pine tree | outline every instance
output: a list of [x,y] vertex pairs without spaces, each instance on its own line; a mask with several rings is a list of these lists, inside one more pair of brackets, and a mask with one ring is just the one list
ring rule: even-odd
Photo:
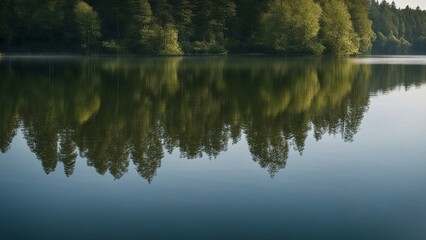
[[176,9],[175,18],[177,28],[179,33],[178,35],[178,39],[180,44],[183,48],[184,51],[190,51],[190,41],[192,37],[193,33],[193,28],[192,24],[194,16],[194,5],[188,0],[178,0],[176,4]]
[[131,9],[131,18],[127,32],[127,44],[128,48],[131,52],[147,54],[151,54],[155,53],[154,41],[157,35],[156,32],[156,27],[154,22],[154,18],[152,13],[150,3],[146,0],[129,0],[130,5]]
[[159,25],[163,27],[168,24],[172,24],[174,23],[173,12],[173,8],[171,4],[170,4],[168,0],[153,0],[155,1],[151,1],[151,3],[152,11],[157,20]]

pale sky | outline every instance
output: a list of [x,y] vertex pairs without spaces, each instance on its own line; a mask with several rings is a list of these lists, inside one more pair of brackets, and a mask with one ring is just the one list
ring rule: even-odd
[[[426,9],[426,0],[394,0],[397,6],[401,8],[405,8],[408,4],[411,8],[417,8],[415,7],[420,6],[421,9],[424,10]],[[387,0],[388,2],[392,2],[392,0]]]

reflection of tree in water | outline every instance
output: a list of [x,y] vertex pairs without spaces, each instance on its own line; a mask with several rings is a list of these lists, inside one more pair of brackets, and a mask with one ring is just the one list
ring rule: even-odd
[[[9,150],[11,143],[13,139],[16,134],[16,131],[19,125],[19,120],[17,116],[12,113],[6,113],[8,115],[6,115],[7,119],[5,119],[1,118],[0,123],[0,150],[3,154]],[[2,115],[5,114],[5,113],[1,113]]]
[[161,165],[161,160],[164,156],[162,143],[161,142],[161,134],[158,127],[153,127],[155,128],[149,129],[147,133],[142,132],[136,132],[136,134],[132,136],[131,143],[131,157],[138,173],[144,178],[151,182],[156,174],[158,169]]
[[42,165],[45,172],[48,174],[54,171],[56,168],[58,160],[57,143],[58,140],[57,131],[54,127],[47,125],[50,123],[43,124],[39,124],[35,123],[24,124],[24,135],[27,141],[27,143],[31,151],[36,155],[38,159],[42,161]]
[[260,166],[267,169],[271,176],[273,176],[281,169],[285,167],[288,156],[289,150],[288,139],[283,134],[280,129],[271,128],[263,123],[253,126],[257,123],[251,123],[254,124],[247,128],[247,142],[254,161],[259,163]]
[[72,175],[73,174],[77,156],[76,149],[76,143],[73,141],[74,137],[74,133],[72,129],[64,129],[60,132],[59,136],[60,140],[59,141],[60,150],[59,151],[59,161],[63,163],[64,167],[65,175],[68,177]]
[[313,105],[310,110],[310,120],[314,127],[314,137],[318,140],[326,133],[335,135],[340,133],[345,141],[352,141],[354,136],[358,131],[362,119],[368,107],[369,93],[367,88],[368,84],[367,81],[371,72],[363,66],[359,65],[337,63],[327,68],[327,71],[319,71],[322,89],[314,98]]
[[11,104],[8,98],[4,99],[5,93],[3,93],[0,102],[1,102],[0,107],[0,152],[4,153],[9,150],[11,143],[13,139],[16,134],[19,124],[19,120],[17,112],[16,107]]
[[0,150],[6,153],[20,123],[29,147],[41,161],[46,174],[54,171],[58,162],[62,162],[66,176],[72,175],[78,154],[87,159],[87,164],[94,167],[99,174],[109,173],[116,179],[120,178],[127,172],[131,160],[141,176],[151,182],[161,165],[165,148],[169,153],[178,148],[182,157],[192,159],[205,155],[212,158],[227,150],[229,140],[235,143],[245,136],[254,161],[264,168],[273,176],[286,165],[290,149],[303,153],[308,134],[311,130],[318,141],[325,134],[340,134],[345,141],[353,141],[369,104],[370,92],[385,91],[400,86],[421,85],[425,80],[425,66],[379,66],[356,65],[345,59],[336,60],[294,59],[290,61],[275,59],[203,58],[159,58],[146,60],[142,59],[129,61],[118,59],[77,60],[45,61],[3,60],[0,64],[1,89],[0,118]]

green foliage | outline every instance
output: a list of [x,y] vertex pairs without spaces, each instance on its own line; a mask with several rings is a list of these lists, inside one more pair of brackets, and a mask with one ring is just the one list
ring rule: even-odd
[[416,52],[426,53],[426,37],[419,37],[417,38],[416,38],[413,44],[413,51]]
[[121,52],[121,46],[113,40],[102,41],[102,47],[109,53],[117,53]]
[[330,54],[339,56],[344,55],[350,55],[358,53],[359,49],[359,36],[355,32],[351,21],[351,17],[345,4],[342,0],[322,0],[321,3],[323,11],[321,19],[321,24],[320,39],[322,43],[326,48],[326,52]]
[[227,36],[229,28],[236,14],[236,6],[233,1],[225,0],[214,1],[206,0],[198,0],[196,7],[198,12],[193,21],[195,26],[194,31],[194,45],[192,51],[197,54],[216,53],[226,53],[225,46],[228,40]]
[[426,11],[418,9],[412,9],[408,7],[401,9],[397,9],[396,6],[385,1],[378,3],[374,1],[371,5],[370,17],[373,22],[373,29],[377,34],[377,38],[373,45],[372,53],[383,54],[407,54],[412,53],[421,54],[425,54],[426,50],[418,40],[426,36]]
[[195,15],[194,12],[194,4],[192,3],[188,0],[178,0],[176,4],[176,8],[177,10],[175,14],[175,20],[178,32],[178,41],[182,47],[183,51],[190,51],[191,47],[190,39],[192,38],[193,34],[193,27],[192,22]]
[[374,44],[375,44],[375,48],[374,48],[376,52],[384,54],[407,54],[410,52],[411,44],[410,42],[403,38],[397,38],[396,36],[392,35],[391,35],[387,37],[383,34],[384,33],[378,32],[377,36],[378,36]]
[[370,0],[344,0],[347,6],[350,14],[354,29],[358,36],[360,40],[359,53],[369,53],[373,47],[372,42],[375,40],[376,36],[372,29],[372,22],[369,18],[370,6]]
[[82,48],[89,52],[93,52],[97,45],[98,40],[101,35],[100,28],[100,24],[97,12],[93,10],[93,8],[89,5],[83,1],[80,1],[75,4],[74,11],[76,24],[80,33],[80,37],[82,42]]
[[153,11],[153,13],[156,17],[157,22],[160,26],[164,26],[168,24],[172,24],[174,23],[173,12],[173,7],[169,2],[168,0],[153,0],[155,1],[150,1],[151,7]]
[[320,5],[315,3],[313,0],[301,0],[297,1],[287,0],[275,0],[270,4],[269,9],[263,18],[265,45],[272,47],[275,51],[285,53],[308,53],[321,54],[324,47],[317,42],[317,38],[320,28],[319,22],[322,11]]
[[[237,53],[267,53],[274,52],[288,54],[313,54],[348,55],[360,53],[426,53],[421,39],[426,37],[426,11],[408,8],[400,9],[384,0],[379,3],[375,0],[200,0],[86,0],[87,4],[81,0],[0,0],[0,51],[8,53],[85,52],[152,54],[214,54]],[[382,38],[375,40],[380,31],[386,40]]]
[[[9,1],[3,0],[0,5],[0,43],[4,49],[11,51],[11,43],[16,34],[15,30],[13,29],[13,25],[12,23],[17,17],[16,7],[13,1]],[[1,47],[0,50],[2,50]]]
[[161,33],[161,39],[160,37],[161,42],[160,51],[159,49],[159,54],[166,55],[177,55],[182,54],[182,51],[179,45],[178,40],[178,32],[173,25],[169,24],[164,27],[164,28]]
[[155,47],[157,34],[156,31],[158,28],[155,24],[150,5],[148,0],[130,0],[131,14],[131,19],[128,27],[126,40],[128,48],[131,52],[149,54],[153,54],[155,51]]

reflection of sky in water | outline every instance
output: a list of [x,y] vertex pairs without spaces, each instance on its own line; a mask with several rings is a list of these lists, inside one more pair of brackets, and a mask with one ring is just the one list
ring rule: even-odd
[[325,136],[318,143],[310,136],[306,143],[306,149],[302,157],[292,151],[286,168],[272,179],[252,161],[245,140],[231,147],[216,159],[210,160],[206,158],[194,160],[180,159],[178,154],[166,155],[157,176],[150,185],[143,181],[133,168],[129,166],[129,172],[116,182],[111,176],[99,176],[93,169],[86,166],[84,160],[78,158],[75,173],[68,179],[60,170],[46,176],[20,136],[15,139],[11,150],[1,157],[0,186],[2,190],[1,219],[2,227],[12,233],[20,232],[16,227],[38,236],[60,236],[80,237],[100,235],[113,237],[146,236],[164,237],[179,236],[214,239],[223,236],[235,237],[242,236],[246,239],[271,238],[283,235],[308,238],[321,235],[331,238],[344,235],[348,239],[357,239],[356,234],[361,229],[366,229],[364,235],[382,237],[389,239],[414,239],[425,231],[426,201],[425,170],[426,116],[424,112],[426,100],[426,87],[407,91],[394,91],[386,95],[374,97],[354,142],[346,143],[337,138]]
[[386,55],[382,56],[368,56],[364,57],[352,58],[352,62],[360,64],[375,64],[394,65],[401,65],[399,64],[408,65],[426,65],[426,56],[391,56]]
[[180,158],[178,149],[170,155],[166,153],[156,176],[150,185],[140,177],[131,162],[127,172],[117,181],[107,172],[104,176],[97,174],[95,168],[87,166],[86,160],[78,157],[73,175],[68,178],[64,175],[61,163],[49,175],[45,174],[39,161],[29,149],[19,130],[8,152],[0,155],[0,234],[8,237],[34,237],[42,239],[82,239],[97,236],[103,239],[113,238],[184,239],[279,239],[285,236],[291,239],[360,239],[361,235],[368,239],[418,239],[426,234],[426,160],[426,85],[416,87],[398,87],[370,97],[368,109],[353,142],[344,142],[339,135],[335,136],[326,134],[317,142],[313,137],[313,132],[309,131],[302,157],[297,151],[290,151],[286,168],[277,173],[273,179],[253,161],[244,134],[236,145],[231,145],[215,159],[204,158],[188,160]]

